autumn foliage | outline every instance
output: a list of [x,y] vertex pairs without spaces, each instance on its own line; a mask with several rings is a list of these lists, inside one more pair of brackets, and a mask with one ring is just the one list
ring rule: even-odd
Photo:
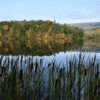
[[45,21],[41,20],[35,21],[31,20],[33,21],[27,21],[23,20],[25,21],[13,21],[9,22],[5,21],[6,22],[0,22],[0,38],[7,39],[20,39],[24,38],[31,39],[48,39],[52,38],[65,39],[69,39],[67,38],[71,36],[70,40],[72,38],[76,39],[80,37],[80,38],[84,36],[84,32],[83,29],[81,29],[77,27],[66,26],[68,25],[66,24],[62,25],[62,24],[60,25],[59,23],[55,23],[55,21],[53,22],[49,20]]
[[3,31],[7,31],[9,27],[8,25],[3,25]]

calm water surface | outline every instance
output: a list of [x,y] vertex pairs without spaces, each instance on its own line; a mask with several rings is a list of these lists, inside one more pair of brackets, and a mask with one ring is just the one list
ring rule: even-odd
[[[17,64],[18,70],[19,72],[22,67],[24,73],[27,73],[27,65],[31,64],[33,61],[33,65],[36,61],[39,63],[41,58],[42,59],[43,59],[42,67],[40,66],[41,71],[43,68],[44,66],[44,68],[48,67],[48,63],[51,63],[55,61],[55,64],[59,66],[60,64],[60,67],[63,67],[63,65],[66,66],[66,69],[69,65],[69,61],[75,61],[72,59],[76,59],[77,63],[76,61],[77,65],[79,62],[79,55],[81,52],[81,57],[83,60],[82,59],[81,64],[84,64],[86,68],[87,65],[89,65],[89,61],[92,61],[93,63],[95,54],[96,56],[96,60],[95,64],[99,63],[100,66],[100,63],[100,48],[94,48],[90,46],[86,45],[82,45],[84,46],[81,48],[79,48],[74,50],[63,52],[64,51],[60,52],[51,54],[53,55],[48,56],[46,55],[42,56],[36,55],[38,56],[34,56],[26,55],[28,56],[22,55],[13,56],[11,55],[0,55],[0,58],[3,57],[1,61],[1,66],[2,66],[6,67],[8,64],[8,60],[9,58],[9,62],[10,62],[8,71],[10,74],[11,68],[11,60],[13,61],[13,65],[14,65],[16,60],[18,60]],[[45,72],[46,76],[45,74],[45,80],[48,80],[48,76],[47,72]],[[84,88],[81,93],[84,94]],[[33,68],[33,73],[35,69],[36,68]],[[21,61],[21,56],[22,58],[22,64]],[[99,66],[99,71],[100,69],[100,68]],[[6,64],[5,62],[6,60]],[[0,70],[1,72],[1,68]]]

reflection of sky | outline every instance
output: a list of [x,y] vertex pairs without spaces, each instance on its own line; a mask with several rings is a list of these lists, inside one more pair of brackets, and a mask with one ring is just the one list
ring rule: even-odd
[[[62,52],[58,52],[60,53],[56,53],[54,57],[54,55],[48,56],[41,56],[43,57],[35,56],[28,56],[30,55],[26,56],[23,56],[23,60],[21,61],[23,61],[22,66],[22,68],[26,69],[24,68],[26,67],[28,63],[27,63],[29,59],[31,60],[30,63],[31,65],[31,62],[35,63],[37,58],[38,63],[39,61],[40,63],[40,59],[43,58],[43,67],[47,67],[48,63],[52,63],[53,60],[53,63],[55,59],[55,64],[58,65],[60,64],[60,67],[63,67],[63,63],[65,67],[65,64],[66,66],[68,62],[68,67],[69,65],[68,61],[69,63],[69,61],[73,61],[74,57],[75,54],[75,59],[77,59],[77,64],[79,61],[79,56],[80,52],[64,52],[66,53]],[[100,53],[95,53],[82,52],[81,55],[82,60],[83,58],[84,57],[83,63],[85,66],[87,61],[88,63],[90,59],[90,62],[93,58],[94,60],[94,55],[96,54],[96,58],[97,60],[96,61],[100,62]],[[13,56],[9,55],[11,56],[3,56],[2,63],[1,61],[1,66],[3,66],[3,63],[5,67],[8,62],[8,59],[5,65],[4,63],[5,61],[5,59],[9,57],[10,64],[11,66],[11,59],[13,59],[13,64],[14,64],[18,57],[18,56]],[[18,63],[18,66],[21,66],[21,62],[20,64],[21,60],[21,55],[19,55]],[[26,65],[25,62],[25,58],[26,60]],[[67,63],[66,62],[67,59]],[[85,55],[85,58],[84,56]]]

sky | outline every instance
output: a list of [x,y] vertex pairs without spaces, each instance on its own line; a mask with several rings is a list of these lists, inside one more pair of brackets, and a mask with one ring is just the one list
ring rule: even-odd
[[25,19],[27,21],[36,20],[47,20],[56,21],[56,23],[65,24],[77,23],[94,22],[100,22],[100,0],[1,0],[0,3],[0,22],[3,21],[21,21]]

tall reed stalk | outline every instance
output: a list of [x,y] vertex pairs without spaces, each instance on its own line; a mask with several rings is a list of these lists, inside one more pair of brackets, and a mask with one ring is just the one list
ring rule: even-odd
[[[81,57],[81,52],[79,56],[79,61],[77,65],[77,61],[75,59],[65,63],[69,63],[69,66],[65,65],[66,66],[63,65],[61,69],[60,67],[60,63],[58,67],[58,65],[56,65],[55,61],[47,64],[48,66],[46,67],[46,64],[43,69],[43,60],[40,60],[40,64],[36,61],[34,64],[31,60],[31,65],[29,60],[25,71],[23,68],[24,66],[22,67],[23,58],[21,55],[21,66],[20,67],[17,65],[18,63],[18,58],[14,65],[13,66],[13,61],[11,61],[11,70],[9,73],[8,71],[10,67],[10,65],[9,61],[7,67],[3,66],[1,66],[1,62],[3,58],[4,57],[1,57],[0,64],[1,73],[0,74],[0,91],[2,95],[1,95],[0,99],[3,100],[27,100],[56,100],[54,99],[61,100],[72,100],[70,99],[77,100],[82,100],[80,99],[89,100],[99,100],[100,96],[100,72],[99,70],[100,68],[99,64],[95,65],[96,59],[96,54],[94,57],[94,61],[88,63],[90,64],[85,66],[82,61],[83,60]],[[6,64],[6,60],[7,60],[6,58],[5,62]],[[21,67],[20,71],[19,69]]]

